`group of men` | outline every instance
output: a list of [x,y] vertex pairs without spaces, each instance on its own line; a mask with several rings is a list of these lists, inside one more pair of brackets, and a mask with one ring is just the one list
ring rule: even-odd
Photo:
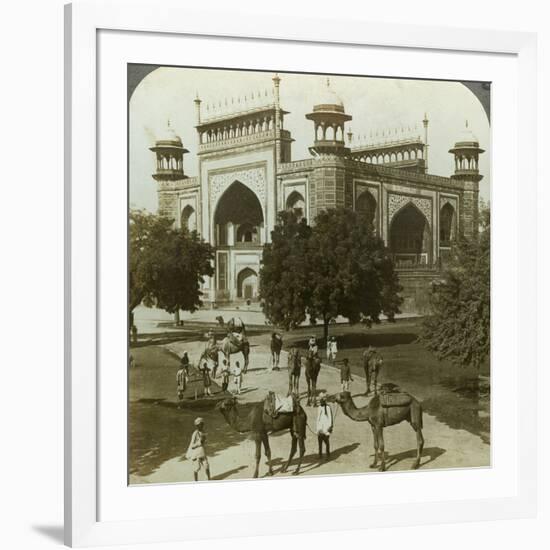
[[[236,361],[234,366],[230,367],[224,358],[220,372],[221,380],[221,387],[223,392],[228,391],[231,375],[233,376],[234,390],[234,394],[240,394],[242,389],[243,377],[243,372],[239,361]],[[189,375],[190,361],[187,352],[184,352],[180,361],[180,365],[176,375],[178,407],[179,409],[183,401],[186,388],[189,381]],[[198,366],[203,384],[203,394],[205,397],[212,396],[211,388],[212,384],[212,378],[217,378],[217,373],[215,369],[211,369],[206,361]]]
[[[316,415],[316,433],[318,441],[318,454],[321,461],[325,455],[326,460],[330,459],[330,437],[334,429],[334,413],[328,401],[326,392],[322,392],[319,396],[319,402]],[[206,477],[210,480],[210,468],[205,450],[206,438],[203,419],[198,417],[195,421],[195,430],[192,435],[186,456],[193,461],[194,478],[197,482],[200,470],[204,469]],[[382,359],[374,347],[370,346],[363,354],[363,366],[365,371],[367,384],[367,396],[370,391],[371,381],[376,389],[376,382],[379,370],[382,364]],[[288,355],[288,366],[290,383],[289,392],[299,396],[299,381],[301,366],[301,359],[300,354],[296,347],[292,347]],[[183,353],[177,376],[179,402],[183,401],[183,394],[189,374],[189,360],[187,352]],[[340,363],[340,371],[341,391],[350,391],[350,383],[353,379],[348,358],[344,358]],[[335,366],[338,350],[336,337],[331,337],[327,343],[326,360]],[[211,381],[210,370],[206,362],[198,368],[202,372],[205,391],[205,395],[211,395],[210,390]],[[223,360],[221,372],[222,382],[222,391],[227,391],[231,372],[226,360]],[[233,370],[234,381],[237,395],[241,392],[242,378],[242,369],[237,361]],[[319,349],[315,336],[311,336],[308,342],[308,352],[318,357]]]

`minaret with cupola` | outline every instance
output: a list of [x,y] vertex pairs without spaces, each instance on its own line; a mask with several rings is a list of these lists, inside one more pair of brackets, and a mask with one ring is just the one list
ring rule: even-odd
[[465,127],[454,146],[448,152],[454,155],[455,163],[455,171],[451,178],[453,180],[461,183],[464,190],[462,196],[460,211],[460,223],[464,237],[470,238],[477,234],[478,226],[479,183],[483,177],[479,172],[479,157],[484,151],[479,145],[479,141],[469,128],[468,121],[466,121]]
[[350,150],[345,141],[345,123],[352,119],[351,115],[346,114],[343,102],[331,87],[330,81],[327,77],[326,82],[322,85],[320,94],[311,112],[306,115],[307,119],[313,121],[315,134],[313,146],[308,148],[315,160],[311,174],[308,179],[309,191],[309,217],[313,220],[319,211],[340,207],[353,207],[353,178],[347,167]]
[[155,145],[149,149],[156,154],[156,172],[152,175],[156,181],[163,182],[186,179],[183,168],[183,154],[190,152],[183,147],[182,140],[175,132],[168,121],[165,133],[162,137],[155,142]]
[[306,119],[313,121],[315,134],[314,145],[308,149],[315,156],[336,155],[343,156],[349,154],[350,150],[346,145],[344,140],[345,132],[345,122],[352,120],[352,116],[345,113],[343,102],[333,90],[330,85],[330,79],[326,78],[326,84],[312,112],[306,114]]

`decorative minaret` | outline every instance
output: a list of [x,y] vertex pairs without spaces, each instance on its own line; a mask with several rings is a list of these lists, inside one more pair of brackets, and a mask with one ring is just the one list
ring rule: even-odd
[[343,156],[349,154],[350,150],[345,144],[344,138],[345,134],[345,122],[350,121],[353,117],[346,114],[344,108],[343,102],[330,87],[330,81],[327,77],[326,84],[323,88],[322,94],[312,112],[306,115],[306,119],[314,121],[315,140],[313,146],[309,148],[310,152],[316,156],[320,156],[330,154]]
[[276,151],[276,159],[277,163],[283,162],[281,155],[281,139],[282,121],[280,103],[280,82],[281,80],[277,73],[273,76],[273,86],[275,113],[275,127],[276,139],[275,143]]
[[196,115],[196,124],[197,126],[201,124],[201,100],[199,97],[198,92],[196,93],[196,97],[194,100]]
[[428,127],[429,121],[427,117],[427,114],[425,112],[423,121],[424,131],[424,154],[423,152],[424,165],[425,173],[428,173],[428,152],[429,154],[428,147],[429,149],[428,140]]
[[174,131],[170,124],[169,120],[167,126],[166,135],[156,141],[155,146],[150,148],[156,155],[156,171],[152,177],[157,181],[171,181],[185,179],[183,168],[183,154],[190,152],[183,147],[181,139]]
[[479,190],[479,183],[483,177],[479,172],[479,155],[485,151],[480,148],[478,138],[468,129],[468,121],[466,121],[465,128],[454,146],[449,152],[454,155],[455,161],[455,172],[450,178],[461,181],[464,189],[460,211],[460,218],[463,235],[468,238],[474,237],[478,230],[478,212]]

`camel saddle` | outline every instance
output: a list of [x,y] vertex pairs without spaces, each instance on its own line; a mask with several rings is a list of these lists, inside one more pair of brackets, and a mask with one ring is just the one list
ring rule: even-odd
[[397,407],[406,406],[410,404],[412,400],[412,396],[410,394],[398,391],[391,391],[393,392],[379,394],[380,403],[383,408]]
[[240,332],[230,332],[226,335],[230,343],[236,347],[241,347],[242,343],[247,341],[245,334]]
[[273,418],[276,418],[279,414],[288,413],[293,413],[297,408],[295,402],[295,397],[291,395],[284,397],[270,390],[264,401],[264,413]]

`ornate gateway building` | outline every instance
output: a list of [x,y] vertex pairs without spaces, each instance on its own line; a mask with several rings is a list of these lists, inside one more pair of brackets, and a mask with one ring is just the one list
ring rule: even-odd
[[159,214],[173,218],[177,226],[196,230],[216,249],[215,276],[204,284],[205,300],[213,305],[253,301],[258,298],[258,283],[263,244],[269,241],[279,210],[290,209],[312,221],[320,210],[337,207],[365,211],[392,253],[404,290],[403,311],[420,311],[425,307],[430,284],[437,276],[453,239],[458,235],[471,236],[476,232],[478,223],[479,156],[483,151],[474,135],[467,128],[449,152],[455,156],[455,173],[448,178],[428,174],[428,119],[423,119],[424,136],[406,137],[398,132],[386,134],[379,142],[358,145],[344,125],[352,119],[328,81],[315,105],[305,118],[312,122],[311,158],[293,161],[291,155],[292,135],[284,127],[285,110],[280,106],[280,77],[273,77],[273,92],[269,96],[257,97],[243,109],[236,106],[224,114],[204,117],[200,98],[195,100],[198,143],[198,177],[187,177],[183,169],[183,157],[188,151],[171,128],[151,149],[156,155],[157,168],[153,178],[158,182]]

